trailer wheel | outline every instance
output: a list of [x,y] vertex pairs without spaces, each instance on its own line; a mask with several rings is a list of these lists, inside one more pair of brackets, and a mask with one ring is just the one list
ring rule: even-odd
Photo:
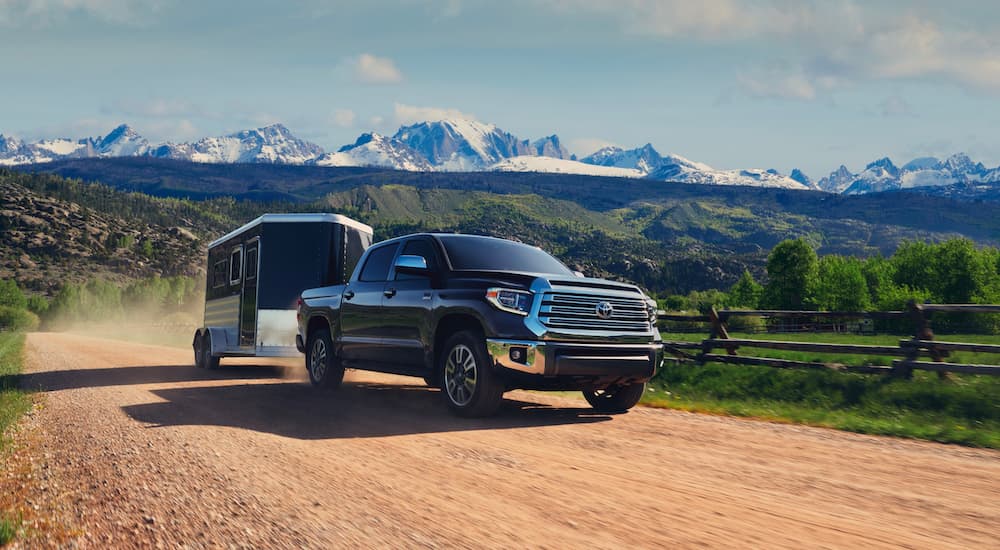
[[328,329],[320,329],[309,334],[305,360],[306,367],[309,374],[310,381],[314,387],[325,389],[332,389],[340,386],[344,376],[344,368],[339,358],[335,355],[331,337]]
[[202,362],[203,368],[211,370],[218,369],[220,364],[220,357],[214,356],[212,354],[212,349],[211,332],[206,331],[202,339],[203,346],[202,347]]
[[645,383],[640,382],[626,385],[607,388],[603,390],[583,391],[583,395],[588,402],[596,411],[606,413],[623,413],[630,409],[638,403],[645,390]]
[[485,339],[481,333],[470,331],[461,331],[450,337],[447,341],[439,361],[439,369],[442,392],[449,407],[460,416],[475,417],[489,416],[496,413],[501,404],[505,386],[502,380],[496,375],[491,367],[485,347]]
[[193,341],[194,363],[196,368],[204,368],[204,360],[202,338],[200,332],[196,332]]

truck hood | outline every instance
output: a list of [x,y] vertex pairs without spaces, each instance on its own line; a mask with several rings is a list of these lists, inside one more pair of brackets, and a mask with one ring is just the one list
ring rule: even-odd
[[495,281],[499,283],[504,283],[527,289],[532,287],[535,281],[540,279],[548,282],[551,286],[566,287],[576,287],[582,289],[622,291],[643,294],[639,288],[632,284],[619,282],[596,278],[574,277],[551,274],[504,271],[455,271],[454,274],[464,277]]

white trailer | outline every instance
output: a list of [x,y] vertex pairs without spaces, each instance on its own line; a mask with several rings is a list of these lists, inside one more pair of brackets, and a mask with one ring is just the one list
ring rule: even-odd
[[218,368],[220,357],[293,357],[299,355],[295,342],[297,332],[296,301],[304,289],[340,284],[348,280],[358,260],[372,242],[372,227],[341,215],[325,214],[265,214],[209,244],[207,258],[206,295],[203,327],[196,331],[192,342],[196,365],[200,368]]

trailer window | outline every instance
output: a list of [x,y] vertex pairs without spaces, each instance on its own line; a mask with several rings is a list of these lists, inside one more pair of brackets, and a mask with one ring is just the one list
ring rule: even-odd
[[224,286],[226,281],[225,279],[227,271],[227,260],[224,259],[217,262],[213,265],[212,280],[212,287],[216,288]]
[[232,252],[230,260],[230,285],[237,285],[241,280],[242,258],[242,248],[238,248]]
[[258,250],[256,246],[247,250],[246,261],[246,279],[249,280],[255,279],[257,274],[258,254]]

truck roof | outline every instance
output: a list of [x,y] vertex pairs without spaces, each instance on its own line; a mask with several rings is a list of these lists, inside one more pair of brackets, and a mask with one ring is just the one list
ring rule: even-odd
[[245,231],[263,223],[296,223],[325,222],[341,224],[369,234],[373,234],[373,229],[367,225],[342,215],[329,213],[288,213],[284,214],[265,214],[213,241],[208,245],[210,249]]

